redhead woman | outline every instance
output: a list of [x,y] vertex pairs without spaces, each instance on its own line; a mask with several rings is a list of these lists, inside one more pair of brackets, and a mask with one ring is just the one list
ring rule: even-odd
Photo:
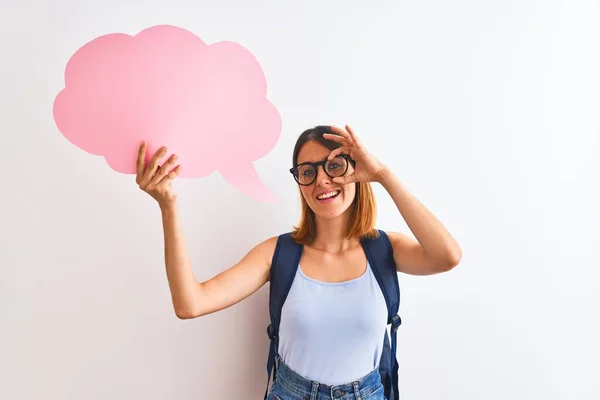
[[[276,375],[267,394],[269,400],[312,399],[379,400],[385,397],[378,366],[383,349],[388,316],[386,302],[363,246],[363,239],[385,235],[389,240],[395,271],[413,275],[431,275],[449,271],[459,263],[463,254],[458,244],[438,219],[408,191],[391,169],[367,150],[351,127],[319,126],[305,130],[298,138],[293,152],[290,172],[299,189],[302,206],[302,218],[288,235],[303,249],[282,309],[278,332],[277,361]],[[146,146],[143,142],[139,149],[136,180],[138,185],[158,202],[163,221],[166,270],[175,313],[181,319],[195,318],[227,308],[250,296],[270,280],[272,263],[279,236],[272,237],[256,245],[236,264],[204,282],[196,281],[185,246],[176,198],[171,183],[181,171],[174,154],[160,167],[159,162],[167,152],[163,147],[145,164]],[[381,185],[391,197],[414,236],[392,231],[386,233],[375,228],[376,204],[371,184]]]

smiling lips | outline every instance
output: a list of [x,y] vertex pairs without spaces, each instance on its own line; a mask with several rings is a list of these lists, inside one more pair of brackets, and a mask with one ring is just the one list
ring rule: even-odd
[[332,190],[319,194],[317,197],[318,200],[322,201],[331,199],[337,196],[341,191],[339,190]]

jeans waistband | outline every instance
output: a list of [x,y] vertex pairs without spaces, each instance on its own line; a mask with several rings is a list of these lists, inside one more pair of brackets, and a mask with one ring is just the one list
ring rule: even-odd
[[302,376],[293,370],[278,357],[277,362],[277,372],[276,381],[288,390],[302,396],[310,396],[311,400],[324,397],[333,399],[342,397],[348,394],[354,394],[356,398],[364,398],[378,389],[381,385],[381,379],[378,367],[363,377],[351,382],[345,384],[335,385],[329,385],[307,379]]

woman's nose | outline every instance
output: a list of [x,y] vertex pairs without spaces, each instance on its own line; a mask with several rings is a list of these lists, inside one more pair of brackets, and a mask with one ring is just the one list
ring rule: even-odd
[[316,178],[317,183],[329,183],[331,182],[331,178],[326,174],[324,169],[325,167],[324,165],[320,165],[317,169],[317,180]]

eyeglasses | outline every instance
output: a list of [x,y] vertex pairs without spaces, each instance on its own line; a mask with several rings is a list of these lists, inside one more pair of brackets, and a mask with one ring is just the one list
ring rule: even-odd
[[289,170],[298,184],[305,186],[311,185],[315,180],[317,176],[317,169],[320,165],[327,175],[332,178],[339,177],[345,175],[348,169],[348,164],[351,163],[355,168],[355,161],[346,154],[341,154],[330,160],[325,159],[325,160],[317,162],[305,162],[297,165],[296,167]]

